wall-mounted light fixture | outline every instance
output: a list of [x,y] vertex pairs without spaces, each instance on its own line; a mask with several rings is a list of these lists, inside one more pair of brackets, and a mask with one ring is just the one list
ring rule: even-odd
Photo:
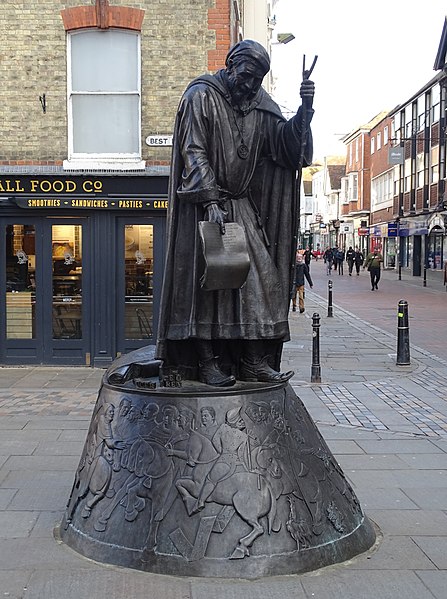
[[294,34],[292,33],[281,33],[277,34],[277,39],[278,43],[282,44],[286,44],[294,40],[295,38]]

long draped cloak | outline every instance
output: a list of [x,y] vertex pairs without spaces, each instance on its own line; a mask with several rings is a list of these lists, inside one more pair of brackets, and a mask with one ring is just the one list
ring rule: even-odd
[[[296,245],[297,214],[296,195],[296,170],[311,163],[312,141],[309,124],[313,111],[307,111],[307,122],[303,120],[301,111],[287,122],[269,95],[261,87],[244,115],[232,107],[223,70],[215,75],[205,75],[191,82],[181,99],[175,123],[169,194],[167,250],[156,355],[168,364],[187,367],[196,360],[190,339],[227,340],[274,340],[281,344],[289,339],[288,314]],[[200,288],[200,241],[198,233],[198,221],[203,220],[206,210],[203,206],[211,201],[221,202],[229,213],[228,219],[244,226],[251,263],[246,283],[239,289],[211,291]],[[238,156],[237,148],[243,141],[250,151],[244,160]]]

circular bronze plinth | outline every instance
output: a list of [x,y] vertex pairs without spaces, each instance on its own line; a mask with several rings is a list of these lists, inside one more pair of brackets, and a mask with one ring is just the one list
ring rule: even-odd
[[369,549],[375,541],[375,533],[350,485],[306,409],[289,384],[239,383],[230,389],[219,390],[197,383],[168,388],[151,388],[155,383],[130,380],[121,385],[102,384],[60,532],[63,541],[82,554],[95,560],[161,574],[231,578],[250,578],[306,572],[346,560]]

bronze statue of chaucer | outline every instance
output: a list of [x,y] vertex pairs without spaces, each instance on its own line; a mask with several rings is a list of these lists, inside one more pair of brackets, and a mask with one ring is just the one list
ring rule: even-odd
[[[296,206],[296,171],[310,163],[312,156],[312,138],[309,125],[313,114],[314,82],[304,78],[300,91],[303,103],[295,116],[287,121],[276,104],[260,85],[270,68],[269,54],[257,41],[245,40],[236,44],[228,53],[225,68],[212,75],[202,75],[190,83],[181,99],[175,123],[169,199],[167,254],[157,344],[157,356],[168,367],[178,368],[184,377],[219,387],[232,386],[236,380],[258,382],[286,382],[294,372],[281,373],[279,367],[282,344],[289,339],[288,310],[296,244],[297,213]],[[201,246],[198,228],[200,220],[219,224],[220,235],[226,235],[226,223],[237,223],[243,227],[250,264],[246,280],[240,288],[206,289],[201,286]]]

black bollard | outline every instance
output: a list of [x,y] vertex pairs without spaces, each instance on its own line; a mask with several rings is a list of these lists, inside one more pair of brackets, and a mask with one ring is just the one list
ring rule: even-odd
[[398,279],[400,282],[401,278],[401,271],[402,267],[401,263],[399,263],[398,268]]
[[426,287],[427,285],[427,267],[428,266],[424,265],[423,280],[423,286]]
[[396,365],[410,365],[410,354],[409,331],[408,308],[408,302],[405,300],[400,300],[398,304],[398,325],[397,348],[397,354]]
[[333,284],[331,280],[329,280],[328,283],[328,312],[327,316],[329,317],[333,317],[333,313],[332,296],[332,290]]
[[319,340],[320,318],[318,313],[314,313],[312,317],[312,326],[313,330],[312,337],[313,337],[312,354],[311,383],[321,383],[321,377],[320,355]]

